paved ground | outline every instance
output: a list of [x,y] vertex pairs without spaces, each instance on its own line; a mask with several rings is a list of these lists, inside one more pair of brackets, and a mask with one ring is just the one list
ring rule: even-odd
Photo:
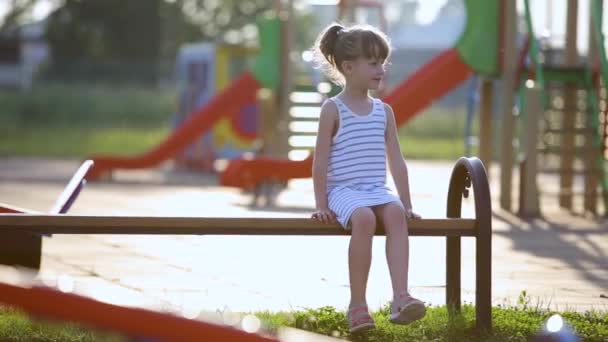
[[[44,239],[43,262],[40,277],[45,283],[114,303],[184,312],[186,316],[215,312],[225,319],[230,319],[229,311],[282,310],[319,307],[328,304],[342,309],[348,304],[347,237],[226,237],[204,236],[56,236]],[[544,201],[545,220],[522,221],[494,206],[493,265],[493,299],[495,304],[517,304],[521,291],[526,291],[531,305],[574,310],[608,310],[608,300],[600,296],[608,294],[608,221],[594,221],[560,212],[551,201]],[[314,208],[311,180],[294,181],[278,198],[278,208],[254,211],[248,207],[249,197],[235,190],[217,187],[214,177],[181,172],[172,172],[166,167],[155,171],[119,172],[114,181],[88,184],[70,213],[98,215],[197,216],[268,216],[307,217]],[[0,202],[42,211],[48,210],[77,166],[79,161],[61,161],[30,159],[1,159],[0,164]],[[445,247],[443,238],[413,237],[411,241],[410,284],[415,295],[432,304],[444,304],[445,286]],[[443,217],[448,180],[452,167],[451,163],[410,161],[409,166],[413,201],[417,211],[425,217]],[[384,256],[384,238],[377,237],[374,246],[374,256],[368,289],[370,306],[377,308],[390,298],[390,282]],[[463,299],[469,303],[474,301],[474,239],[463,240]],[[492,168],[493,203],[497,203],[497,172]],[[544,179],[540,182],[549,192],[556,180]],[[471,202],[464,207],[465,216],[473,217]]]

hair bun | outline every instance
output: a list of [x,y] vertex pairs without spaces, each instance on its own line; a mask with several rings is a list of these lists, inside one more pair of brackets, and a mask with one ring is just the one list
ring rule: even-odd
[[328,27],[322,35],[320,41],[318,45],[320,50],[324,56],[330,63],[335,65],[335,50],[339,36],[339,35],[345,28],[344,26],[337,23],[334,23]]

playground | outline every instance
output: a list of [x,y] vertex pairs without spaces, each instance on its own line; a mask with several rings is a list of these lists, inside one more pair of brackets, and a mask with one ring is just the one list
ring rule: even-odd
[[[160,236],[56,235],[44,241],[40,278],[47,286],[65,286],[75,293],[113,304],[173,312],[215,322],[238,312],[300,310],[330,305],[338,309],[344,308],[343,297],[348,295],[348,281],[344,254],[328,260],[326,254],[346,248],[348,241],[341,237],[316,237]],[[493,220],[492,305],[519,306],[522,293],[527,306],[583,312],[590,310],[605,311],[608,306],[605,286],[608,276],[604,251],[608,246],[605,236],[606,221],[596,222],[564,213],[555,202],[552,207],[547,206],[551,219],[525,220],[500,209],[495,209]],[[250,209],[250,196],[218,186],[210,178],[186,171],[178,177],[171,171],[148,170],[134,175],[130,172],[120,172],[113,183],[89,183],[70,211],[75,215],[94,215],[100,211],[112,216],[166,216],[303,217],[314,209],[310,180],[295,181],[281,195],[275,208]],[[10,196],[17,203],[38,211],[45,211],[64,187],[64,181],[78,165],[75,161],[31,160],[9,160],[2,168],[0,192]],[[412,292],[434,305],[445,305],[445,241],[439,237],[413,237],[411,251]],[[424,218],[441,217],[444,199],[451,164],[443,162],[411,162],[412,179],[432,174],[443,180],[431,187],[412,184],[412,197]],[[369,301],[374,310],[385,304],[389,298],[386,263],[377,257],[370,268]],[[474,302],[475,292],[474,265],[474,240],[465,237],[463,244],[462,300],[466,303]],[[383,237],[374,242],[374,255],[383,255]],[[471,204],[465,202],[464,216],[472,216]],[[276,280],[276,272],[290,272],[289,277]],[[203,203],[214,202],[213,212],[205,211]],[[31,171],[16,176],[16,169]],[[203,189],[197,188],[201,184],[210,184]],[[499,186],[494,180],[491,190]],[[313,245],[316,253],[309,253]],[[143,201],[140,194],[147,194]]]
[[[310,220],[315,204],[311,169],[321,103],[341,90],[287,57],[294,50],[294,23],[298,12],[290,1],[282,3],[256,21],[258,46],[202,42],[182,45],[175,58],[177,85],[176,104],[164,134],[141,153],[93,153],[74,158],[10,155],[0,157],[0,228],[4,235],[0,247],[0,301],[28,313],[87,324],[132,335],[173,339],[170,326],[183,328],[185,341],[204,331],[217,338],[247,340],[259,339],[255,329],[234,336],[226,317],[239,321],[249,312],[288,311],[330,307],[345,311],[349,290],[346,232],[335,224],[325,225]],[[608,111],[605,6],[601,0],[587,2],[588,47],[580,54],[580,1],[568,1],[567,11],[551,14],[563,16],[566,28],[562,46],[556,49],[539,31],[533,11],[541,0],[523,1],[521,9],[509,1],[464,0],[459,3],[466,16],[460,35],[450,48],[440,50],[405,77],[398,76],[400,59],[395,57],[385,85],[373,94],[394,108],[396,126],[404,130],[445,101],[459,97],[463,104],[462,154],[449,160],[407,159],[412,203],[422,219],[410,220],[410,292],[431,306],[447,306],[450,319],[472,304],[474,313],[471,329],[492,332],[494,307],[534,308],[551,312],[608,312]],[[368,290],[369,309],[381,310],[390,299],[389,272],[384,259],[384,227],[376,231]],[[377,26],[387,31],[384,5],[379,1],[338,1],[335,17],[345,23],[361,21],[360,9],[376,15]],[[159,323],[152,328],[103,318],[114,309],[127,317],[148,315]],[[69,309],[57,306],[63,301],[75,301]],[[85,306],[99,314],[83,314]]]

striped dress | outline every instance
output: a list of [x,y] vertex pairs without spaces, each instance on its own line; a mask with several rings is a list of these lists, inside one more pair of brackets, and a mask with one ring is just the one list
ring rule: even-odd
[[356,209],[394,202],[402,205],[400,200],[386,184],[386,161],[385,134],[387,122],[385,108],[383,102],[378,99],[373,99],[372,110],[366,116],[355,114],[337,97],[330,98],[337,105],[339,117],[339,127],[332,140],[328,166],[327,186],[328,206],[335,213],[340,224],[346,229],[350,228],[349,223],[350,217]]

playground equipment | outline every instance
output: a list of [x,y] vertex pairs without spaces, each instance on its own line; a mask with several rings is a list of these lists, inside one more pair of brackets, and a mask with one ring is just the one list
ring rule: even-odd
[[[223,118],[232,115],[246,104],[261,101],[260,106],[266,108],[258,119],[266,123],[258,127],[261,134],[259,154],[264,158],[282,159],[288,157],[287,129],[292,125],[286,113],[294,113],[296,107],[292,107],[292,101],[296,102],[291,93],[291,73],[288,58],[291,15],[284,15],[284,20],[266,19],[259,22],[261,46],[252,71],[244,73],[228,87],[215,96],[204,106],[194,113],[175,130],[168,138],[155,148],[141,155],[127,158],[121,157],[99,156],[92,157],[96,164],[86,178],[94,180],[116,169],[134,169],[152,167],[180,153]],[[411,78],[397,87],[385,100],[392,104],[397,114],[398,123],[403,124],[417,112],[467,78],[473,71],[483,73],[494,72],[496,51],[491,48],[496,45],[496,41],[490,33],[496,31],[496,23],[486,19],[493,16],[485,14],[472,16],[465,33],[455,49],[449,50],[434,59]],[[287,162],[276,164],[286,179],[297,177],[306,177],[311,172],[292,170],[299,169],[298,165]],[[497,5],[492,3],[477,5],[472,1],[467,1],[473,14],[483,11],[497,15]],[[489,48],[484,54],[474,54],[467,51],[472,49],[472,44],[481,42]],[[222,175],[222,183],[228,185],[237,185],[242,182],[238,179],[231,181],[230,176],[230,166],[228,171]],[[476,31],[479,25],[490,29]],[[323,98],[317,94],[315,101],[320,102]],[[266,88],[264,93],[258,94],[260,87]],[[254,184],[258,184],[262,181],[254,180]],[[302,167],[309,169],[305,162]],[[246,171],[245,179],[249,177]],[[253,169],[259,168],[254,164]],[[483,61],[489,58],[490,62]]]
[[27,287],[0,283],[0,302],[23,311],[35,317],[43,317],[83,324],[93,328],[107,330],[140,340],[177,341],[199,341],[203,340],[216,341],[267,342],[279,342],[274,338],[266,337],[256,333],[250,333],[231,327],[208,323],[171,314],[136,308],[130,308],[101,302],[71,293],[65,293],[46,286],[39,286]]
[[[227,87],[234,78],[244,71],[248,58],[255,53],[255,49],[245,47],[207,43],[198,43],[184,45],[179,51],[176,64],[176,71],[179,88],[179,104],[174,119],[174,125],[177,129],[190,115],[203,106],[219,91]],[[243,104],[242,108],[228,113],[207,132],[202,135],[198,140],[178,153],[174,158],[177,167],[194,169],[209,172],[214,171],[214,161],[219,158],[232,158],[255,150],[256,135],[256,102]]]
[[[446,236],[446,300],[451,314],[460,310],[461,304],[461,237],[476,237],[476,303],[475,307],[477,327],[485,330],[491,327],[492,223],[491,197],[485,167],[478,158],[460,158],[454,166],[447,191],[446,219],[413,219],[408,222],[409,234],[415,236]],[[0,233],[5,234],[145,234],[230,235],[331,235],[344,236],[350,233],[336,224],[326,224],[307,218],[276,218],[174,217],[129,217],[58,215],[17,215],[5,214],[0,216]],[[471,219],[461,219],[462,197],[469,197],[472,186],[476,218]],[[380,225],[375,233],[382,236],[385,232]],[[40,312],[44,312],[44,308],[29,304]],[[35,255],[40,259],[40,251]],[[0,300],[2,291],[0,286]]]
[[[518,56],[515,2],[503,0],[463,0],[467,13],[466,28],[455,46],[435,57],[406,80],[384,95],[382,99],[393,107],[398,125],[402,125],[435,100],[475,74],[479,79],[479,157],[490,167],[493,131],[500,134],[500,206],[512,211],[512,171],[516,165],[520,170],[519,212],[523,215],[540,215],[540,197],[537,185],[539,165],[555,165],[547,172],[560,174],[559,200],[562,206],[573,210],[573,196],[577,193],[583,195],[585,212],[597,213],[597,193],[599,184],[604,198],[604,208],[608,208],[608,178],[605,165],[608,154],[608,124],[605,86],[608,72],[602,27],[602,1],[593,0],[591,57],[586,65],[573,64],[576,57],[576,15],[569,11],[567,46],[568,65],[556,65],[547,58],[542,59],[533,33],[524,48],[532,65],[526,67],[524,50]],[[142,155],[130,158],[99,157],[87,178],[95,179],[118,168],[142,168],[154,166],[177,154],[226,117],[234,117],[244,104],[257,102],[262,109],[257,117],[258,147],[256,157],[246,156],[232,159],[220,176],[220,184],[245,189],[258,189],[266,183],[285,184],[289,179],[310,177],[312,161],[311,149],[315,131],[314,127],[323,96],[317,93],[292,93],[291,73],[287,57],[290,44],[290,9],[282,9],[283,20],[265,20],[260,27],[262,48],[251,72],[247,72],[195,113],[158,147]],[[493,79],[502,78],[502,103],[500,129],[492,128]],[[514,151],[513,140],[518,136],[527,150]],[[574,175],[585,181],[583,190],[574,190]],[[521,119],[517,122],[514,112],[516,94],[519,98]],[[532,17],[527,9],[526,22],[528,31],[532,32]],[[520,135],[515,134],[517,126],[528,131]],[[515,165],[516,151],[522,161]],[[585,157],[575,162],[576,155]],[[540,146],[540,151],[536,151],[536,141]],[[576,1],[570,0],[571,8]],[[563,106],[552,108],[563,102]],[[582,108],[575,108],[581,102]]]
[[203,134],[210,131],[221,120],[226,118],[231,121],[230,127],[237,136],[251,139],[254,134],[240,123],[236,123],[242,110],[246,110],[249,116],[253,115],[251,105],[256,103],[257,93],[261,87],[275,89],[279,83],[279,71],[276,67],[279,63],[279,47],[280,20],[276,17],[267,18],[263,17],[258,22],[259,34],[261,46],[251,70],[243,72],[238,78],[212,98],[203,106],[199,108],[181,123],[163,142],[153,149],[141,155],[130,157],[94,156],[90,158],[96,163],[87,175],[87,179],[91,180],[110,175],[113,169],[138,169],[156,166],[174,156],[178,155],[193,143],[198,141]]
[[[9,232],[2,235],[0,242],[0,264],[11,265],[18,265],[30,268],[38,269],[40,265],[42,249],[42,236],[38,234],[32,234],[21,232]],[[91,169],[93,162],[87,159],[78,169],[72,177],[47,214],[52,215],[66,214],[74,203],[86,183],[85,178],[87,172]],[[40,213],[27,209],[19,208],[6,204],[0,203],[0,215],[5,214],[17,214],[24,215]]]
[[[523,53],[527,52],[531,65],[521,65],[515,71],[523,74],[519,83],[514,85],[521,100],[521,124],[525,138],[525,149],[522,153],[520,185],[520,215],[537,216],[541,214],[539,200],[542,189],[537,186],[538,174],[556,174],[559,178],[559,205],[570,211],[575,211],[575,195],[582,195],[582,213],[598,214],[598,187],[602,193],[604,212],[608,212],[608,176],[606,172],[608,123],[606,116],[605,84],[608,77],[608,64],[605,52],[605,42],[602,31],[602,1],[592,0],[591,7],[589,52],[586,62],[580,62],[577,47],[577,27],[578,1],[568,1],[566,41],[562,62],[555,56],[558,52],[540,48],[534,33],[534,26],[528,0],[524,4],[528,39]],[[510,175],[502,173],[501,204],[504,208],[510,209]],[[507,157],[510,146],[503,145],[503,159]],[[576,178],[582,179],[582,188],[574,185]],[[510,131],[505,131],[506,139],[513,135]],[[505,161],[501,167],[505,170],[509,161]]]
[[[490,76],[498,74],[497,54],[499,6],[498,1],[481,1],[467,0],[466,4],[468,19],[464,32],[454,48],[445,51],[428,62],[409,78],[397,86],[382,99],[392,106],[395,113],[396,125],[401,126],[434,101],[469,78],[474,73]],[[285,182],[291,179],[311,177],[312,161],[312,153],[306,159],[298,161],[269,157],[251,159],[239,158],[230,161],[229,165],[220,177],[220,184],[247,189],[254,189],[264,182]],[[489,161],[489,149],[481,158]],[[484,118],[489,121],[490,113],[485,113]],[[295,107],[293,111],[297,113],[300,108]],[[314,119],[318,118],[318,110],[315,115]],[[480,51],[479,46],[485,46]]]
[[[516,13],[515,2],[501,0],[489,1],[466,0],[467,18],[466,29],[454,48],[438,55],[382,99],[393,107],[398,125],[403,124],[433,101],[475,73],[480,78],[479,125],[479,155],[486,165],[490,166],[492,147],[492,101],[494,91],[493,78],[503,78],[503,105],[500,129],[501,142],[500,147],[500,204],[503,209],[512,210],[512,171],[515,165],[513,144],[516,126],[514,108],[516,94],[520,99],[520,131],[526,131],[519,138],[526,149],[521,151],[519,204],[519,214],[530,216],[540,216],[540,196],[537,185],[539,166],[554,165],[541,171],[558,175],[560,179],[559,201],[561,206],[573,211],[573,196],[578,193],[583,196],[583,211],[597,214],[598,183],[602,192],[604,211],[608,213],[608,177],[606,162],[608,158],[608,124],[605,83],[608,78],[608,64],[606,60],[605,39],[601,30],[603,7],[602,0],[592,0],[590,55],[586,64],[576,63],[576,9],[569,10],[566,46],[566,63],[558,66],[548,58],[543,58],[532,33],[518,59],[516,40]],[[298,162],[275,158],[237,159],[232,161],[220,178],[221,184],[246,189],[255,188],[265,182],[285,182],[294,178],[307,178],[311,176],[312,156]],[[527,0],[525,10],[527,31],[533,32],[532,18]],[[575,174],[584,181],[583,190],[574,190],[573,181]],[[531,67],[525,67],[526,53],[532,62]],[[577,0],[569,0],[570,8],[576,8]],[[575,168],[575,156],[580,157]]]

